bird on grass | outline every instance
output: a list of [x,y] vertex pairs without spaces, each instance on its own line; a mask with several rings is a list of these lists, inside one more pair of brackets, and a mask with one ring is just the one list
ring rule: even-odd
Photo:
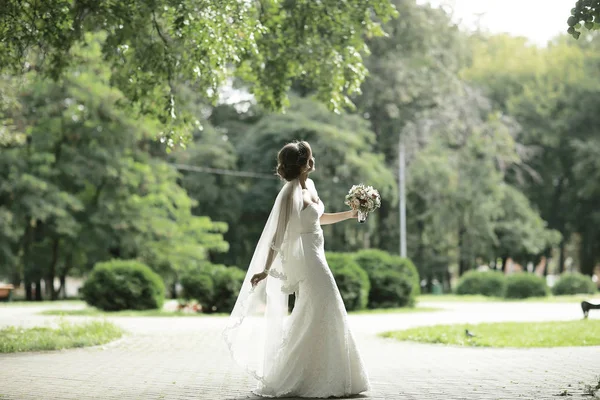
[[465,335],[470,338],[475,337],[477,336],[471,332],[467,329],[465,329]]

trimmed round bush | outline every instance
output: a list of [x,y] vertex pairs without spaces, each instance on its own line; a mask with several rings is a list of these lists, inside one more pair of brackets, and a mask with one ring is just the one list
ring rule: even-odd
[[210,274],[203,270],[196,270],[198,271],[190,272],[182,276],[180,280],[183,290],[182,294],[184,298],[189,300],[192,299],[197,301],[202,307],[203,311],[208,307],[212,306],[212,303],[214,295],[214,285],[213,280]]
[[591,294],[596,293],[598,289],[596,285],[589,276],[577,272],[575,273],[564,273],[552,288],[552,293],[556,295]]
[[478,295],[502,297],[504,295],[506,284],[506,277],[502,272],[496,271],[467,271],[460,279],[456,288],[456,293],[460,295]]
[[339,253],[335,253],[327,252],[326,258],[333,275],[347,311],[357,310],[366,308],[368,300],[368,296],[370,287],[369,278],[367,274],[356,262],[351,254]]
[[397,271],[393,270],[376,269],[371,272],[370,277],[371,286],[377,289],[371,291],[372,297],[370,295],[369,308],[391,308],[398,307],[413,306],[415,302],[415,297],[411,295],[413,288],[410,281]]
[[164,304],[165,287],[161,277],[144,264],[134,260],[113,260],[105,262],[97,263],[82,288],[83,299],[90,305],[105,311],[134,310],[159,309]]
[[549,295],[549,290],[544,278],[530,273],[516,273],[507,277],[505,295],[506,298],[521,299],[531,297],[543,297]]
[[356,253],[354,257],[355,261],[367,272],[371,286],[368,303],[368,308],[388,308],[408,306],[414,306],[416,302],[417,297],[420,293],[419,275],[415,266],[409,259],[393,255],[381,250],[375,249],[366,249]]
[[202,311],[206,313],[230,313],[233,309],[246,274],[246,272],[236,267],[227,267],[223,265],[205,264],[200,267],[189,270],[180,277],[180,282],[183,288],[183,297],[187,299],[192,299],[197,300],[202,307]]
[[211,271],[214,287],[214,294],[210,310],[206,310],[209,312],[230,313],[233,309],[244,280],[246,272],[236,267],[214,266]]

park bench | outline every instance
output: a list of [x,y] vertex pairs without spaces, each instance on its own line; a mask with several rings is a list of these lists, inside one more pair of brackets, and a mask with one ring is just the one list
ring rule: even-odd
[[0,284],[0,301],[3,302],[7,302],[11,301],[12,297],[12,293],[14,289],[14,286],[9,284]]
[[600,309],[600,304],[597,304],[586,301],[582,301],[581,303],[581,307],[584,314],[584,318],[588,318],[589,311],[592,309]]

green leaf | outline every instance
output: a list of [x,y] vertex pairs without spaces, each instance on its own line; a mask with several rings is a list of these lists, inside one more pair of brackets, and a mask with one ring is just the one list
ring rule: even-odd
[[572,16],[568,18],[567,23],[570,27],[571,27],[575,26],[578,22],[578,19],[576,17]]

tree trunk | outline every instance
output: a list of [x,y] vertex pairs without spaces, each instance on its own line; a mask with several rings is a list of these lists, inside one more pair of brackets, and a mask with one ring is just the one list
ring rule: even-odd
[[428,270],[424,269],[427,268],[424,264],[424,248],[423,241],[424,225],[423,221],[419,219],[416,224],[417,228],[417,236],[419,241],[414,260],[415,262],[423,272],[423,275],[427,276],[426,290],[431,293],[432,289],[432,285],[431,281],[433,277],[432,265],[428,265],[429,269]]
[[43,279],[44,283],[44,297],[48,299],[52,299],[53,283],[52,285],[53,279],[48,276],[47,276]]
[[172,299],[176,299],[177,297],[177,281],[174,280],[172,283],[171,288],[171,297]]
[[57,293],[54,286],[54,281],[56,274],[56,270],[59,258],[60,240],[58,237],[53,240],[52,251],[52,258],[46,281],[46,293],[52,301],[57,299]]
[[21,283],[21,274],[17,266],[15,266],[11,277],[11,283],[15,288],[20,287]]
[[459,277],[463,275],[469,268],[468,258],[465,250],[464,235],[466,231],[463,226],[459,226],[458,239],[459,261]]
[[35,300],[38,301],[42,301],[43,299],[43,297],[41,287],[41,281],[43,281],[39,278],[38,278],[35,283]]
[[73,265],[73,254],[72,252],[64,259],[66,259],[64,267],[60,272],[59,277],[60,275],[60,287],[58,291],[58,294],[64,299],[68,298],[67,297],[66,284],[66,278]]
[[29,280],[27,276],[26,275],[24,284],[25,288],[26,301],[33,301],[32,284],[31,280],[30,282]]
[[451,275],[448,266],[446,266],[444,273],[444,290],[446,293],[450,293],[452,291],[451,284]]
[[427,276],[426,289],[427,293],[431,294],[433,289],[433,282],[432,282],[434,278],[433,274],[431,270],[429,270],[427,274]]
[[594,272],[595,265],[593,244],[594,246],[592,233],[589,228],[581,235],[580,254],[580,269],[581,273],[587,275],[592,276]]
[[20,262],[23,267],[23,276],[25,284],[25,288],[26,298],[27,301],[33,301],[34,297],[32,287],[33,279],[29,262],[29,256],[31,244],[33,240],[33,229],[31,225],[29,217],[26,217],[26,224],[25,231],[22,238],[21,243],[21,258]]
[[60,277],[60,286],[57,294],[59,298],[66,299],[66,274],[61,274]]
[[561,239],[560,248],[560,254],[559,258],[558,271],[560,275],[564,272],[565,262],[565,240],[564,235],[562,241]]
[[508,257],[503,257],[502,260],[502,265],[501,269],[503,273],[506,273],[506,270]]

